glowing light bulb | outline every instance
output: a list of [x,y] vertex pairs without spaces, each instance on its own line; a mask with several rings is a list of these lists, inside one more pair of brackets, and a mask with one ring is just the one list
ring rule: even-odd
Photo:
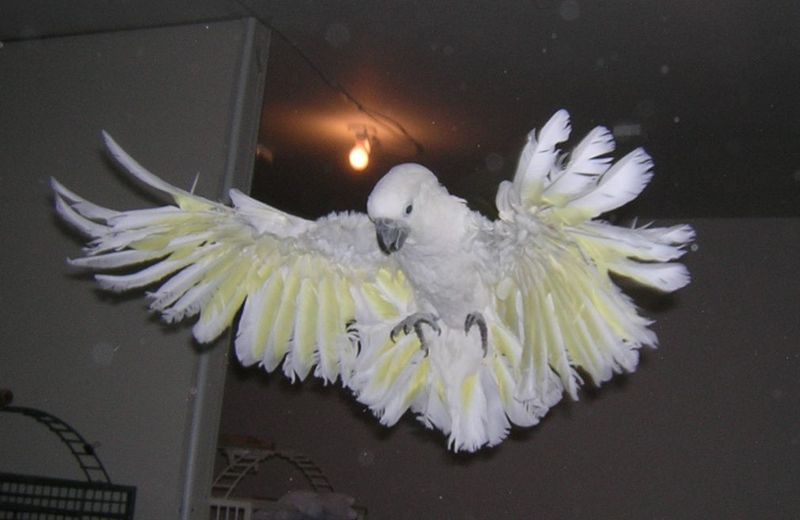
[[359,139],[350,151],[349,156],[349,162],[352,168],[357,171],[362,171],[369,165],[369,146],[368,141],[360,141]]
[[360,172],[364,170],[368,167],[373,145],[377,142],[375,128],[367,125],[356,123],[348,125],[348,130],[354,134],[355,139],[355,143],[349,152],[348,158],[350,165],[356,172]]

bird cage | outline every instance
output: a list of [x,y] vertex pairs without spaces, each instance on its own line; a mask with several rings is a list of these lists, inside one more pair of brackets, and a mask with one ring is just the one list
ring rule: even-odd
[[[289,463],[293,467],[301,472],[308,486],[308,493],[321,496],[337,496],[331,483],[314,461],[303,453],[287,450],[276,450],[273,444],[252,437],[232,436],[222,436],[220,450],[227,462],[213,481],[210,502],[211,509],[210,516],[211,520],[252,520],[262,515],[276,512],[276,502],[245,498],[234,496],[234,492],[239,483],[247,476],[258,472],[262,465],[271,460],[279,459]],[[354,518],[362,519],[366,517],[366,509],[351,503]]]
[[110,482],[109,476],[93,448],[79,433],[61,419],[39,409],[11,406],[0,406],[0,412],[19,414],[30,418],[47,428],[58,437],[73,456],[86,477],[85,481],[5,473],[0,473],[0,520],[72,520],[133,520],[136,491],[135,487],[114,484]]

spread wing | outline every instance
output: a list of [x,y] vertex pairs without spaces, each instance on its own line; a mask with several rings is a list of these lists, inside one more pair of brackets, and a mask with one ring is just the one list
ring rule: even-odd
[[87,201],[53,180],[57,211],[63,218],[92,239],[85,249],[85,257],[69,260],[75,266],[101,272],[95,276],[102,287],[115,291],[149,288],[150,308],[160,313],[168,323],[199,315],[192,332],[198,342],[211,342],[230,326],[241,308],[234,348],[244,365],[259,363],[272,372],[283,360],[283,370],[287,377],[304,379],[315,365],[315,375],[334,382],[340,375],[347,384],[358,351],[352,323],[370,323],[399,315],[399,308],[409,304],[411,291],[394,262],[377,248],[374,227],[366,215],[351,213],[333,214],[315,221],[304,220],[260,203],[235,190],[230,193],[233,207],[214,202],[167,184],[134,161],[105,133],[106,145],[112,156],[138,180],[172,197],[175,205],[128,211],[113,211]]
[[579,369],[599,385],[617,372],[634,370],[638,362],[638,349],[644,345],[656,346],[656,336],[648,327],[651,322],[638,314],[636,306],[611,279],[611,272],[660,291],[673,291],[689,283],[689,274],[683,265],[673,262],[695,236],[690,226],[623,228],[593,219],[636,198],[652,177],[650,156],[638,148],[612,164],[613,138],[608,129],[596,127],[567,155],[558,148],[569,137],[570,127],[568,112],[561,110],[537,133],[530,134],[513,181],[504,181],[498,190],[497,205],[500,216],[492,232],[503,275],[495,290],[495,305],[503,330],[522,346],[520,355],[513,364],[517,379],[516,399],[537,402],[547,407],[559,399],[564,389],[575,399],[582,380]]

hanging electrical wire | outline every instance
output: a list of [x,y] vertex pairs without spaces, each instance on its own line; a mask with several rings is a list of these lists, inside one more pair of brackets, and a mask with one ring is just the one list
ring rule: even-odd
[[253,7],[240,0],[234,0],[241,7],[251,16],[270,29],[276,35],[289,45],[289,46],[326,85],[340,94],[360,112],[377,124],[393,133],[401,135],[415,147],[417,157],[424,155],[424,148],[420,142],[412,136],[408,130],[398,121],[390,116],[372,108],[366,106],[360,101],[346,88],[338,82],[335,78],[330,76],[310,58],[301,46],[262,15]]

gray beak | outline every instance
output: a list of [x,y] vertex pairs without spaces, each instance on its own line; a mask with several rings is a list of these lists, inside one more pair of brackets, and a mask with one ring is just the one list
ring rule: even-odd
[[378,242],[381,249],[384,253],[389,254],[396,252],[402,247],[405,241],[408,236],[409,230],[408,226],[404,223],[396,220],[383,218],[379,218],[374,220]]

